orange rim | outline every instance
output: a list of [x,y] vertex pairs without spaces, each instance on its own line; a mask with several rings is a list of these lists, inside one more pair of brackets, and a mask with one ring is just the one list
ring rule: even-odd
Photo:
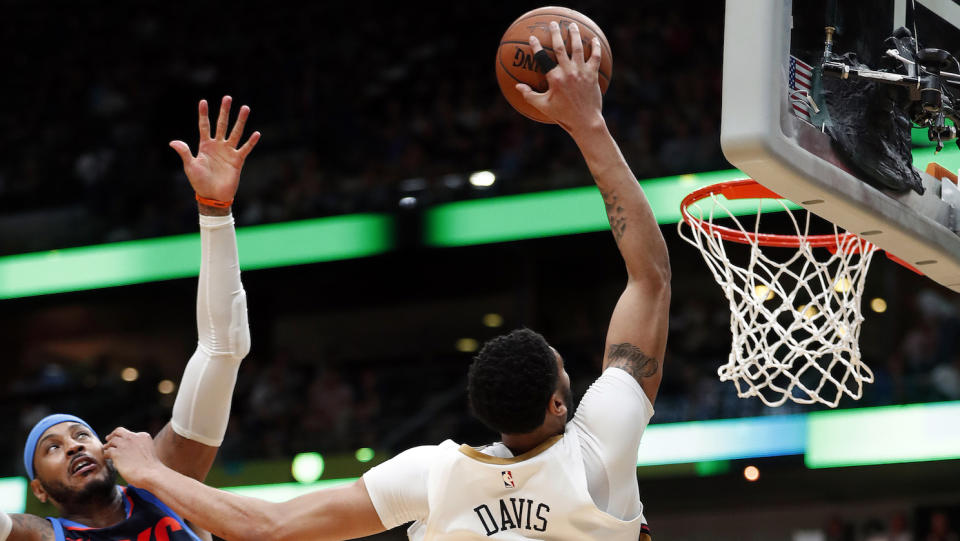
[[[708,224],[688,212],[688,207],[713,195],[722,195],[728,200],[755,199],[785,199],[754,180],[748,178],[720,183],[698,189],[686,196],[681,203],[681,213],[684,221],[692,227],[706,230],[712,235],[717,235],[726,240],[743,244],[752,244],[775,247],[798,248],[805,244],[825,248],[833,252],[846,245],[846,252],[858,252],[870,244],[851,233],[814,235],[803,238],[797,235],[753,233],[714,224]],[[857,242],[848,242],[852,238],[857,239]]]

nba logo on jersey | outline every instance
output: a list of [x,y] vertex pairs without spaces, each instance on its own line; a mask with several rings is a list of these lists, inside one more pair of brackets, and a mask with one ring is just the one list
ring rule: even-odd
[[513,480],[512,472],[508,470],[501,472],[504,485],[505,488],[516,488],[515,484]]

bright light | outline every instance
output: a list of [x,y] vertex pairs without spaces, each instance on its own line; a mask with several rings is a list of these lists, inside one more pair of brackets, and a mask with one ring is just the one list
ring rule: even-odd
[[758,480],[760,473],[758,468],[752,465],[748,465],[750,466],[745,467],[743,474],[747,481],[754,482]]
[[166,395],[171,394],[175,390],[176,386],[174,382],[168,379],[163,379],[165,380],[160,381],[157,387],[159,393]]
[[355,456],[357,461],[362,463],[366,463],[373,459],[375,455],[374,449],[364,447],[366,448],[361,448],[356,451]]
[[128,382],[132,382],[136,381],[139,377],[139,372],[136,368],[128,367],[123,369],[121,373],[121,377],[124,381]]
[[325,465],[324,460],[321,454],[314,452],[297,454],[292,461],[291,471],[294,479],[301,483],[311,483],[316,481],[322,476]]
[[471,174],[469,178],[471,185],[478,187],[488,187],[493,185],[497,179],[493,172],[484,170],[486,171],[478,171]]
[[845,293],[851,289],[851,282],[849,278],[844,276],[836,280],[834,287],[834,291],[841,293]]
[[883,313],[887,310],[887,305],[886,301],[882,298],[878,298],[871,299],[870,305],[872,310],[877,313]]
[[755,286],[754,291],[756,299],[770,300],[774,297],[774,293],[768,286],[760,284]]
[[470,353],[475,352],[478,348],[478,343],[476,339],[470,338],[462,338],[456,341],[456,349],[461,352],[466,353]]
[[482,320],[484,325],[491,328],[496,328],[502,326],[504,322],[503,318],[500,314],[494,313],[489,313],[484,315]]
[[817,307],[812,305],[797,305],[797,311],[802,313],[805,318],[810,319],[820,313]]
[[401,198],[398,203],[401,208],[408,209],[412,208],[416,206],[418,202],[417,198],[412,196],[406,196]]

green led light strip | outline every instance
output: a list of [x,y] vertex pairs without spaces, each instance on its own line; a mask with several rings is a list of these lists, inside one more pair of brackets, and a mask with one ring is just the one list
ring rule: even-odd
[[946,142],[944,149],[940,152],[935,154],[935,147],[932,142],[929,146],[921,146],[913,148],[912,152],[913,158],[913,163],[915,168],[922,171],[926,169],[927,164],[931,162],[936,162],[955,173],[960,169],[960,151],[955,142]]
[[12,478],[0,478],[0,512],[11,513],[23,513],[25,509],[28,486],[27,479],[22,477],[14,477]]
[[[124,285],[195,276],[198,271],[198,234],[184,235],[0,257],[0,299],[13,298]],[[432,246],[464,246],[607,230],[609,226],[598,189],[587,187],[458,202],[432,207],[425,214],[425,244]],[[394,245],[394,225],[392,216],[380,214],[355,214],[335,217],[239,228],[238,233],[242,269],[249,270],[363,257],[390,251]],[[725,170],[643,180],[641,184],[660,224],[672,224],[680,220],[679,205],[683,197],[700,187],[745,177],[739,170]],[[951,145],[935,156],[931,146],[913,149],[914,163],[922,170],[929,161],[935,161],[954,171],[960,169],[960,150]],[[734,215],[756,211],[756,203],[749,200],[726,203]],[[764,211],[780,210],[779,205],[764,206]]]
[[[199,270],[199,233],[0,257],[0,299],[100,288],[195,276]],[[241,266],[245,270],[258,269],[363,257],[385,252],[393,247],[394,226],[392,217],[378,214],[356,214],[343,216],[238,228],[238,242]]]
[[[595,186],[450,203],[427,210],[425,221],[425,243],[432,246],[461,246],[608,230],[609,226],[602,199]],[[686,195],[698,188],[725,181],[745,178],[744,174],[736,169],[641,180],[640,183],[659,223],[670,224],[680,221],[680,203]],[[733,213],[756,212],[756,202],[747,200],[727,203]],[[780,210],[780,206],[775,203],[765,210]]]
[[223,490],[245,496],[257,498],[272,502],[283,502],[323,488],[331,488],[348,484],[357,480],[359,478],[345,478],[316,481],[311,483],[286,483],[263,485],[256,485],[224,488]]
[[937,403],[815,412],[808,415],[808,435],[805,463],[809,468],[817,468],[883,464],[952,459],[960,458],[960,402]]

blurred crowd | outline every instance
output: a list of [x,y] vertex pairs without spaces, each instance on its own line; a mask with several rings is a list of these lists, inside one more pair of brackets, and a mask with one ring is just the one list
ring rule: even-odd
[[956,527],[956,520],[960,514],[960,508],[943,506],[934,508],[918,508],[912,513],[900,512],[881,518],[870,518],[862,522],[846,520],[837,515],[831,517],[823,530],[814,532],[802,537],[796,535],[793,541],[960,541],[960,534]]
[[[253,109],[248,131],[259,129],[265,136],[248,163],[234,209],[243,225],[366,211],[397,211],[399,199],[410,196],[421,206],[457,199],[561,188],[592,182],[576,148],[561,129],[532,122],[514,111],[501,96],[493,71],[498,39],[512,20],[526,10],[513,3],[489,3],[480,14],[467,4],[424,10],[405,3],[378,6],[375,18],[355,7],[325,3],[283,4],[230,11],[229,28],[216,28],[222,18],[215,4],[192,4],[187,18],[179,7],[147,2],[106,9],[78,9],[71,14],[43,4],[12,11],[2,23],[1,43],[26,53],[14,56],[0,109],[0,254],[147,237],[192,231],[194,207],[178,160],[166,142],[181,138],[196,148],[195,109],[199,97],[215,103],[227,92]],[[639,179],[728,167],[718,147],[723,4],[705,5],[689,13],[666,1],[645,2],[642,9],[615,9],[602,2],[585,2],[579,7],[605,29],[614,55],[612,83],[605,99],[605,116]],[[494,171],[498,181],[489,189],[471,186],[468,175],[481,169]],[[70,46],[56,47],[44,37],[55,34]]]

